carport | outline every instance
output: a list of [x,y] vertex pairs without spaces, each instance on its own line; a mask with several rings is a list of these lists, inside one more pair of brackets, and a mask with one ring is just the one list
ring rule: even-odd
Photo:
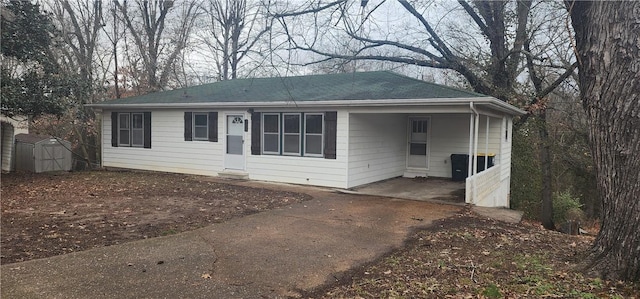
[[479,206],[496,207],[509,207],[509,201],[512,125],[512,116],[504,113],[503,109],[512,109],[496,101],[449,99],[431,105],[419,104],[393,107],[371,107],[364,109],[350,109],[348,116],[348,189],[362,193],[410,199],[444,199],[463,198],[462,202]]

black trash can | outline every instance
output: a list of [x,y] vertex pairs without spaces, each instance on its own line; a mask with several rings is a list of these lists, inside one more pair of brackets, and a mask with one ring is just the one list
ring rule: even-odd
[[451,154],[452,179],[454,181],[464,181],[468,176],[469,171],[468,170],[469,155],[465,154]]
[[488,159],[487,164],[487,168],[494,166],[494,162],[495,154],[478,154],[477,159],[477,171],[480,172],[485,170],[485,159]]

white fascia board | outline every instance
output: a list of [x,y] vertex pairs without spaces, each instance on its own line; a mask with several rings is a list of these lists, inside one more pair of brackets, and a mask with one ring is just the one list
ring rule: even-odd
[[289,108],[294,107],[299,108],[310,107],[308,108],[327,107],[360,107],[411,106],[430,106],[453,105],[468,105],[471,101],[476,105],[487,105],[494,109],[514,115],[518,115],[525,114],[525,112],[509,104],[491,97],[478,97],[476,98],[441,98],[431,99],[427,98],[423,99],[387,99],[365,100],[341,100],[319,101],[285,101],[263,102],[217,102],[195,103],[160,103],[138,104],[104,104],[98,103],[85,105],[88,107],[107,109],[193,109],[220,108],[265,108],[282,107]]

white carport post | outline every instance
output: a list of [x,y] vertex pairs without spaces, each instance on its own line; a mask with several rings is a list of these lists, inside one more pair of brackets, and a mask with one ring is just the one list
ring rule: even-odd
[[[469,136],[469,147],[468,158],[469,156],[468,163],[468,170],[467,168],[468,176],[471,174],[472,170],[472,158],[474,137],[474,121],[475,123],[474,115],[472,112],[470,115]],[[473,104],[474,103],[471,103],[471,108]]]
[[469,158],[469,171],[471,171],[470,178],[470,182],[473,188],[469,203],[473,204],[477,196],[477,188],[474,176],[477,174],[477,158],[478,142],[479,120],[480,116],[474,106],[474,102],[470,102],[470,109],[474,112],[471,114],[470,129],[470,142],[469,149],[470,147]]
[[486,122],[485,141],[485,151],[484,166],[484,170],[487,170],[488,166],[488,158],[489,154],[488,151],[489,139],[490,117],[488,114],[486,117]]

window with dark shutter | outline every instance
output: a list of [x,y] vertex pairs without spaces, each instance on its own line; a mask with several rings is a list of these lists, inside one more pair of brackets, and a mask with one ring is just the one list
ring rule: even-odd
[[262,116],[260,112],[254,112],[251,116],[251,155],[261,155],[261,118]]
[[195,113],[195,111],[192,115],[193,119],[193,127],[192,132],[193,134],[192,139],[195,140],[209,140],[209,126],[208,113]]
[[330,112],[325,112],[325,126],[324,159],[336,159],[336,152],[337,130],[337,111],[332,111]]
[[304,116],[304,155],[309,156],[322,157],[323,149],[323,114],[319,113],[306,113]]
[[336,159],[337,111],[323,113],[313,112],[308,113],[302,112],[253,112],[251,120],[252,155],[289,155],[309,157],[317,157],[329,159]]
[[112,147],[118,147],[118,113],[116,112],[112,112],[111,115],[111,139]]
[[218,113],[216,112],[209,112],[208,115],[208,141],[213,142],[218,142]]
[[203,141],[218,142],[218,112],[184,112],[184,141]]
[[151,148],[151,112],[111,112],[111,142],[113,147],[136,147]]
[[192,135],[192,112],[185,112],[184,115],[184,140],[187,141],[192,141],[193,136]]
[[146,148],[151,148],[151,112],[145,112],[143,113],[144,119],[144,142],[143,147]]

